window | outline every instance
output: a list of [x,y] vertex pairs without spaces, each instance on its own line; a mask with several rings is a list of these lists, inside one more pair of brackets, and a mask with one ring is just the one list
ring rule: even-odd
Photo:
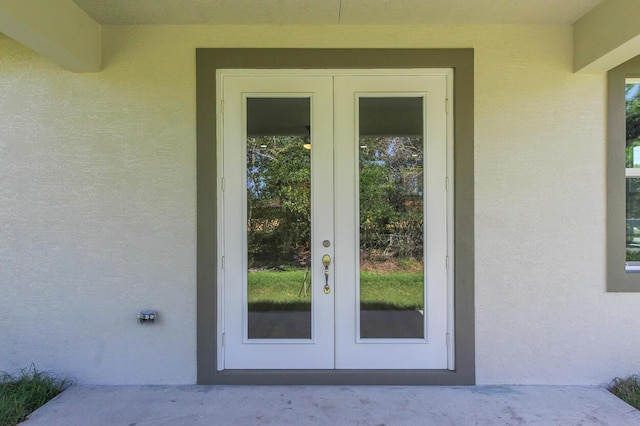
[[626,272],[640,272],[640,79],[627,78],[625,84],[625,109],[626,133],[625,137],[626,143],[625,155],[626,217]]
[[640,292],[640,57],[636,57],[608,72],[607,162],[607,291],[618,292]]

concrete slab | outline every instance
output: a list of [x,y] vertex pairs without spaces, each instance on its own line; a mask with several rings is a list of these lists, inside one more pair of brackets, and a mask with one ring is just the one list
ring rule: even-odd
[[193,386],[74,386],[38,410],[23,424],[28,426],[47,425],[82,426],[211,425],[370,425],[374,426],[421,425],[609,425],[640,426],[640,413],[602,388],[594,387],[522,386],[434,387],[367,386]]

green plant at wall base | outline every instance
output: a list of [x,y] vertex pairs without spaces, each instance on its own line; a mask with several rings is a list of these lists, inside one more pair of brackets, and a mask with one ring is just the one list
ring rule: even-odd
[[14,375],[4,373],[0,375],[0,426],[13,426],[25,420],[31,413],[67,388],[72,382],[68,379],[60,379],[39,371],[32,365],[30,368],[21,370],[20,374]]
[[608,390],[615,395],[635,408],[640,410],[640,377],[635,375],[625,378],[616,378],[608,385]]

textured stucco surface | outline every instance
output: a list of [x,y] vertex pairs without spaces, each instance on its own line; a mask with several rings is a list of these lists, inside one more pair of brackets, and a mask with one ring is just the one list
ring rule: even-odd
[[[570,26],[286,27],[133,26],[103,28],[103,72],[96,74],[71,74],[4,36],[0,36],[0,254],[0,370],[11,370],[34,362],[39,368],[69,372],[82,383],[195,383],[196,289],[195,236],[196,222],[195,47],[473,47],[475,51],[476,337],[477,383],[482,384],[601,384],[615,376],[637,372],[640,367],[640,294],[605,293],[605,207],[604,203],[605,77],[572,74],[572,32]],[[135,311],[149,307],[160,311],[159,324],[142,327],[135,322]]]
[[[0,58],[0,256],[2,263],[0,270],[0,370],[8,370],[34,362],[38,368],[70,373],[83,383],[191,383],[195,381],[195,143],[193,77],[184,83],[182,67],[170,61],[162,63],[129,62],[127,66],[113,67],[98,74],[79,75],[64,70],[7,39],[1,38]],[[159,323],[153,326],[138,326],[135,313],[146,307],[159,310]]]

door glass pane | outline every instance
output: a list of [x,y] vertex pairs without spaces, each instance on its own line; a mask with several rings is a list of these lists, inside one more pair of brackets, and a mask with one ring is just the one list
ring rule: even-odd
[[247,98],[246,175],[247,185],[247,270],[248,338],[262,339],[281,338],[311,338],[311,285],[310,262],[311,232],[311,155],[309,134],[310,112],[310,98]]
[[364,97],[359,99],[359,197],[360,249],[360,338],[424,338],[424,277],[423,244],[424,234],[423,105],[423,97],[388,97],[382,98]]

